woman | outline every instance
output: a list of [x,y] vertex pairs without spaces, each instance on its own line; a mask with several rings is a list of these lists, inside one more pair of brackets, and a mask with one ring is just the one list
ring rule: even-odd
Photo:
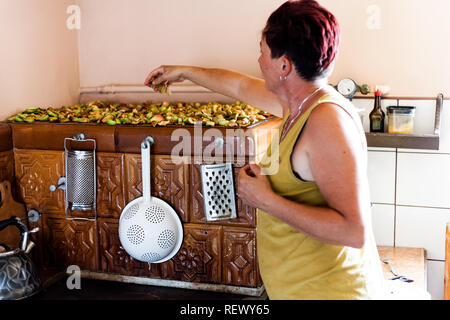
[[364,132],[358,117],[352,105],[327,84],[338,50],[340,30],[335,17],[313,0],[287,1],[271,15],[262,34],[260,64],[264,80],[221,69],[208,69],[186,66],[162,66],[151,72],[145,81],[146,85],[156,85],[168,80],[169,84],[187,79],[212,90],[248,103],[284,119],[280,132],[279,157],[279,171],[273,175],[264,175],[264,169],[256,165],[249,165],[241,169],[238,184],[238,195],[251,206],[258,208],[257,231],[258,256],[261,275],[270,299],[374,299],[383,280],[380,263],[371,228],[369,190],[366,171],[367,151]]

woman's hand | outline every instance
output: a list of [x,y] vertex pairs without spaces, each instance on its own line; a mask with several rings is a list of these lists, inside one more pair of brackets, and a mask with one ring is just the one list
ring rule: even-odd
[[[156,86],[166,82],[168,86],[176,82],[181,82],[185,80],[183,73],[186,67],[180,66],[160,66],[149,73],[144,83],[147,86],[153,85]],[[152,81],[151,80],[152,78],[156,78]]]
[[247,204],[253,207],[262,209],[264,210],[265,203],[271,200],[273,195],[275,195],[272,189],[269,181],[266,175],[263,175],[259,166],[254,164],[248,164],[240,169],[238,179],[238,183],[237,187],[238,191],[238,196]]

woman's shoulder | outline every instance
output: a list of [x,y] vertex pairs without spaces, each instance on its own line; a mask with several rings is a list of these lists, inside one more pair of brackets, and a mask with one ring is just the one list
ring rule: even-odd
[[354,105],[353,105],[351,101],[343,96],[333,88],[331,87],[332,88],[328,89],[326,93],[320,97],[317,101],[317,105],[321,105],[326,103],[331,104],[333,104],[347,110],[356,111],[356,109]]
[[365,136],[360,118],[356,109],[350,101],[338,93],[334,94],[327,94],[321,97],[309,116],[307,126],[305,133],[311,139],[315,140],[319,139],[324,143],[335,141],[340,139],[338,137],[344,138],[343,141],[348,139],[352,140],[356,137],[360,136],[362,141]]
[[310,115],[318,116],[319,111],[322,111],[322,116],[332,113],[350,116],[351,120],[358,122],[360,122],[360,118],[358,112],[356,108],[351,101],[346,98],[339,93],[332,88],[323,95],[318,99]]

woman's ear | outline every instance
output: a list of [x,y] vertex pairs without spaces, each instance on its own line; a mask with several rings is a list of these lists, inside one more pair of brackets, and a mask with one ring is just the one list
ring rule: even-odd
[[290,59],[285,56],[282,56],[280,59],[280,74],[283,79],[287,78],[291,72],[292,70],[292,63]]

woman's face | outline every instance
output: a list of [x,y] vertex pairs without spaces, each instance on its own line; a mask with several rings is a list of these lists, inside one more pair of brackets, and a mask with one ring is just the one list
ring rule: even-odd
[[271,55],[271,51],[265,40],[264,36],[260,43],[261,54],[258,60],[262,74],[265,80],[266,84],[266,88],[270,91],[274,92],[280,82],[280,78],[279,61],[281,59],[272,59]]

